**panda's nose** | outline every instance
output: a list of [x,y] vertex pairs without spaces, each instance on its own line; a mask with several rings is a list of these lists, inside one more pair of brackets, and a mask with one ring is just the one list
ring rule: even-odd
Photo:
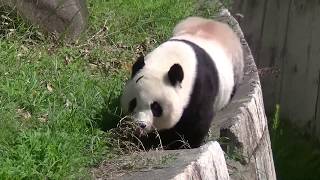
[[146,129],[146,124],[142,123],[139,123],[140,128],[144,129],[145,127]]

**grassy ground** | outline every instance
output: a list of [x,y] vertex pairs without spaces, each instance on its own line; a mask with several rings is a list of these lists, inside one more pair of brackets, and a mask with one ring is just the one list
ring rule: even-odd
[[13,13],[4,8],[0,10],[0,140],[0,179],[42,179],[47,178],[52,179],[90,177],[89,167],[95,165],[104,158],[112,157],[116,155],[107,132],[100,129],[108,130],[121,118],[121,111],[118,106],[118,99],[132,63],[138,53],[149,50],[169,37],[175,23],[186,16],[193,15],[213,16],[214,12],[212,7],[200,8],[196,0],[108,0],[88,0],[90,15],[88,30],[79,42],[72,44],[57,42],[25,23]]
[[279,108],[273,121],[273,125],[269,127],[271,127],[271,138],[272,144],[273,154],[277,177],[277,179],[282,180],[318,180],[320,176],[320,144],[313,139],[309,136],[302,133],[296,128],[291,125],[288,122],[279,120]]

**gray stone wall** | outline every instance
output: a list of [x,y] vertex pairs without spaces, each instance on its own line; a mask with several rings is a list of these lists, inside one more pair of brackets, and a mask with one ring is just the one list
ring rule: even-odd
[[8,6],[12,8],[16,8],[21,15],[32,23],[38,25],[43,29],[48,32],[53,33],[60,38],[64,37],[69,40],[77,38],[86,28],[87,24],[88,12],[86,4],[86,0],[0,0],[0,6],[4,5]]
[[221,15],[218,19],[229,24],[238,34],[241,39],[243,46],[245,61],[245,74],[243,83],[239,87],[234,97],[228,106],[220,112],[216,116],[212,126],[212,138],[216,137],[220,137],[220,139],[227,139],[228,143],[222,144],[223,149],[232,157],[227,157],[227,162],[231,179],[256,179],[263,180],[276,179],[276,175],[273,160],[271,145],[268,128],[267,119],[265,112],[260,81],[256,65],[250,49],[245,39],[242,31],[238,23],[230,14],[227,10],[222,10]]

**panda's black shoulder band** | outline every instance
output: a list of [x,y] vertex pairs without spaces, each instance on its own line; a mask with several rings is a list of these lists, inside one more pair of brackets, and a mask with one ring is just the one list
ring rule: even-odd
[[[197,62],[197,69],[198,73],[197,75],[197,79],[201,77],[205,76],[206,73],[209,73],[210,78],[213,78],[214,85],[212,85],[216,88],[215,91],[217,93],[218,91],[219,83],[219,79],[218,77],[219,75],[215,64],[213,59],[211,57],[206,51],[206,50],[201,47],[195,43],[191,41],[183,39],[170,39],[167,41],[172,41],[181,42],[186,44],[192,47],[196,55]],[[210,69],[209,72],[204,71],[207,69]],[[213,95],[216,96],[217,94],[215,94]]]
[[194,52],[199,52],[200,50],[200,52],[205,54],[209,57],[210,57],[205,51],[205,50],[196,44],[188,40],[182,39],[171,39],[167,41],[173,41],[182,42],[189,45],[190,46],[196,51]]
[[186,44],[191,47],[194,52],[197,63],[196,64],[196,69],[195,78],[192,91],[189,102],[182,115],[181,120],[177,123],[175,127],[176,131],[183,135],[193,147],[198,147],[201,143],[207,134],[215,112],[213,108],[215,100],[218,95],[219,89],[219,76],[217,68],[214,61],[208,52],[202,47],[191,41],[182,39],[170,39],[169,42],[180,42]]
[[172,41],[181,42],[186,44],[190,46],[191,46],[195,53],[196,53],[198,59],[201,55],[202,59],[204,58],[202,57],[206,57],[204,59],[209,60],[211,62],[213,62],[210,56],[203,48],[196,44],[188,40],[182,39],[171,39],[167,41]]
[[174,41],[183,42],[192,46],[195,46],[193,45],[198,46],[196,44],[188,40],[182,39],[170,39],[167,41]]

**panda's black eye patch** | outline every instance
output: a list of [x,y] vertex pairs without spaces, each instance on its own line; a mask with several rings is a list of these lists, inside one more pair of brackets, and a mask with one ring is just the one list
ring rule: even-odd
[[135,97],[134,99],[132,99],[129,103],[129,110],[128,108],[129,112],[133,112],[133,111],[135,108],[137,104],[137,101]]
[[153,113],[153,116],[158,117],[160,117],[161,116],[163,111],[162,108],[159,103],[155,101],[156,102],[154,102],[150,105],[152,113]]

